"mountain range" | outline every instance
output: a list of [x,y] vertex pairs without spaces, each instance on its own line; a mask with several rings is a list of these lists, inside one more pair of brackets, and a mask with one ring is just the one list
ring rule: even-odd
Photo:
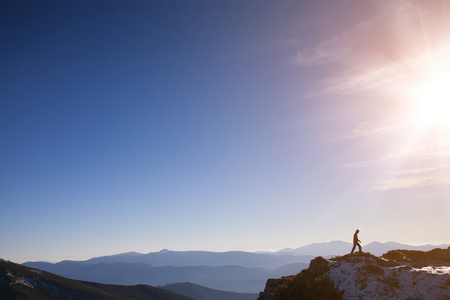
[[[301,255],[320,256],[329,257],[339,255],[344,255],[350,252],[352,245],[351,243],[340,241],[331,241],[333,242],[315,243],[305,246],[293,249],[292,248],[288,248],[277,251],[275,254],[284,255]],[[362,247],[364,252],[369,252],[375,255],[379,256],[391,250],[401,249],[406,250],[428,251],[437,248],[447,248],[450,244],[432,245],[431,244],[416,246],[392,242],[381,243],[379,242],[372,242]]]
[[[156,267],[166,266],[187,267],[203,265],[216,267],[233,265],[250,268],[261,268],[272,269],[280,267],[287,264],[296,263],[307,263],[315,256],[311,255],[300,255],[296,253],[290,253],[275,255],[272,253],[258,253],[239,251],[219,252],[197,251],[172,251],[165,249],[158,252],[152,252],[147,254],[143,254],[132,252],[108,256],[97,257],[89,259],[85,261],[77,261],[77,263],[82,263],[85,265],[91,265],[99,263],[141,263],[150,265]],[[76,261],[61,261],[64,263],[71,263]]]
[[[30,267],[54,273],[68,278],[110,284],[119,284],[126,285],[145,284],[155,286],[161,286],[183,282],[187,282],[218,290],[243,293],[256,293],[262,289],[267,279],[296,274],[307,267],[310,260],[317,256],[331,257],[349,253],[353,244],[339,241],[324,243],[318,243],[294,249],[285,249],[275,252],[256,253],[239,251],[223,252],[193,251],[177,251],[163,250],[146,254],[131,252],[108,256],[98,257],[83,261],[63,261],[58,263],[36,262],[27,262],[23,265]],[[446,248],[450,245],[435,245],[413,246],[391,242],[385,243],[374,242],[363,246],[363,251],[379,255],[388,251],[398,249],[427,251],[436,248]]]
[[296,263],[283,266],[272,270],[260,268],[250,268],[238,266],[223,266],[219,267],[209,266],[202,266],[180,267],[172,266],[156,267],[141,263],[104,263],[86,264],[78,262],[62,262],[54,264],[38,262],[36,263],[25,263],[26,266],[60,275],[72,279],[110,284],[130,285],[143,284],[155,286],[160,286],[173,283],[188,282],[214,289],[244,293],[255,293],[263,287],[266,280],[270,277],[277,277],[297,273],[309,265],[305,263]]

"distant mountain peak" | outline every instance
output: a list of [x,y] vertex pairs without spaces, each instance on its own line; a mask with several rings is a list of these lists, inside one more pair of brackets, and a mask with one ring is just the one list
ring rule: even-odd
[[129,256],[134,256],[142,255],[144,254],[140,253],[134,251],[130,251],[132,252],[127,252],[114,255],[112,256],[118,256],[122,255]]

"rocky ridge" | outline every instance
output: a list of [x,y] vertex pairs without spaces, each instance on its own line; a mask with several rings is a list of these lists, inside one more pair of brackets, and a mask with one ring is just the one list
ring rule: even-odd
[[396,250],[390,251],[380,257],[367,253],[340,256],[329,259],[317,257],[311,261],[309,268],[296,275],[268,280],[264,291],[260,293],[258,300],[268,300],[327,299],[450,299],[450,247],[446,249],[435,249],[430,251]]

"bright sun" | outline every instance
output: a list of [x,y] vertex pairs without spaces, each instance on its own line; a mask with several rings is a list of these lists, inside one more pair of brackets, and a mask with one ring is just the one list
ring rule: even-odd
[[425,126],[439,125],[440,126],[450,126],[450,72],[435,71],[422,81],[419,85],[414,88],[414,96],[416,107],[416,121],[420,123],[420,125]]

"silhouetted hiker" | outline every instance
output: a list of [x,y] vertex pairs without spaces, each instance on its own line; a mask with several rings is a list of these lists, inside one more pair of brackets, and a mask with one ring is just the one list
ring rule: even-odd
[[358,228],[354,234],[353,239],[353,247],[351,251],[351,253],[352,255],[355,249],[357,245],[359,249],[359,254],[360,252],[361,254],[362,250],[360,243],[361,242],[358,238],[358,235],[359,231]]

